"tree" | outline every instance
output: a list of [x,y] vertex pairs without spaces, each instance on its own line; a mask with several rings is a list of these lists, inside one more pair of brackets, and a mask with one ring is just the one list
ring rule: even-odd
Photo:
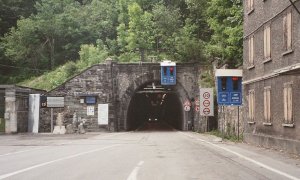
[[220,63],[227,63],[231,67],[236,67],[242,64],[242,34],[243,36],[242,25],[243,21],[242,16],[242,0],[212,0],[209,2],[209,6],[207,10],[208,19],[207,20],[208,24],[212,31],[212,36],[210,42],[206,48],[210,56],[220,58],[222,62]]
[[179,32],[182,27],[182,23],[180,20],[181,13],[180,15],[179,9],[176,9],[172,7],[169,8],[162,4],[156,4],[153,10],[153,15],[154,27],[153,31],[155,32],[155,39],[156,43],[155,48],[157,52],[172,52],[171,50],[173,47],[173,43],[174,35]]
[[85,1],[80,4],[79,2],[72,0],[41,0],[35,4],[36,12],[37,13],[27,18],[19,20],[17,27],[13,29],[5,36],[3,44],[5,54],[15,62],[26,66],[31,66],[42,69],[52,69],[56,66],[64,63],[69,60],[74,61],[79,58],[78,52],[80,49],[81,44],[85,44],[96,43],[97,39],[101,40],[105,43],[116,37],[117,14],[114,9],[114,2],[109,0],[104,1],[94,0],[90,2]]
[[138,50],[140,53],[142,62],[145,61],[145,53],[153,47],[154,40],[153,27],[152,14],[148,12],[143,12],[142,8],[136,3],[134,3],[128,7],[129,21],[128,33],[128,37],[126,38],[127,44],[127,48],[129,51],[133,51]]
[[23,17],[25,18],[29,16],[33,13],[35,13],[34,4],[35,4],[35,0],[25,0],[27,1],[21,0],[0,0],[0,29],[0,36],[2,36],[9,31],[10,28],[16,26],[17,20]]

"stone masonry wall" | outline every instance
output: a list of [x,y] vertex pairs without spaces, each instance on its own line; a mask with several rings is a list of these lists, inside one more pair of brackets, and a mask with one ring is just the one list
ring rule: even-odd
[[[96,65],[92,67],[80,74],[72,78],[68,81],[62,85],[48,93],[47,92],[47,96],[65,96],[65,108],[54,108],[54,122],[56,117],[59,112],[64,113],[64,125],[72,124],[74,113],[76,113],[77,120],[85,121],[85,124],[87,131],[99,131],[98,120],[98,108],[97,104],[109,104],[109,119],[114,119],[114,112],[110,110],[113,109],[113,93],[112,89],[111,68],[111,62],[106,64],[102,64]],[[44,108],[41,113],[40,130],[42,132],[50,132],[50,124],[51,120],[50,115],[50,108]],[[97,103],[89,106],[94,106],[94,115],[90,116],[87,115],[87,103],[80,103],[80,99],[83,99],[87,96],[96,96],[97,100],[96,99]],[[110,129],[110,125],[104,129]]]
[[[58,112],[64,112],[64,125],[71,124],[73,120],[74,113],[76,113],[76,118],[85,121],[86,131],[98,131],[102,130],[119,131],[127,130],[127,113],[130,101],[137,90],[146,83],[157,81],[160,81],[160,67],[159,63],[131,63],[121,64],[111,61],[106,61],[106,64],[101,64],[95,65],[78,75],[72,78],[57,88],[47,93],[47,96],[65,96],[65,108],[54,108],[54,123]],[[198,79],[201,69],[201,67],[197,64],[179,63],[177,66],[177,84],[174,88],[182,104],[187,99],[192,100],[199,96],[199,90]],[[100,127],[97,120],[98,114],[97,104],[105,104],[109,104],[109,125],[107,126]],[[50,109],[45,108],[41,110],[40,125],[40,132],[50,132]],[[199,118],[195,112],[192,110],[184,116],[183,126],[185,130],[192,129],[195,123],[199,124]],[[80,99],[90,95],[97,97],[97,102],[94,106],[95,110],[94,116],[87,116],[87,105],[84,103],[80,103]]]

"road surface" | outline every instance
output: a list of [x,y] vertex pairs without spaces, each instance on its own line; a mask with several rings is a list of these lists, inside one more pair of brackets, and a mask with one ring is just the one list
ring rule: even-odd
[[151,131],[151,123],[146,131],[141,131],[117,133],[105,133],[81,135],[25,135],[0,135],[0,179],[25,180],[97,180],[194,180],[198,179],[213,180],[220,179],[225,180],[244,179],[248,180],[257,179],[276,179],[280,180],[287,179],[300,179],[300,163],[299,159],[292,158],[282,153],[255,147],[241,143],[237,144],[229,142],[220,142],[218,138],[208,135],[199,134],[191,132],[169,131],[163,128],[158,131]]

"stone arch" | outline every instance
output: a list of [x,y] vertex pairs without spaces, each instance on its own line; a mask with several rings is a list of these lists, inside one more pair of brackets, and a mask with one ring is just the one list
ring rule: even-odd
[[[121,111],[121,115],[122,119],[119,119],[119,122],[118,122],[120,129],[129,130],[128,123],[128,111],[133,98],[138,89],[146,84],[148,84],[152,82],[155,82],[160,81],[160,78],[153,78],[156,77],[161,77],[156,75],[155,76],[155,72],[151,73],[150,72],[142,74],[135,79],[133,79],[125,91],[125,92],[122,97],[120,97],[121,102],[120,103]],[[181,130],[188,130],[188,121],[193,117],[193,113],[195,113],[191,110],[190,112],[185,112],[183,108],[183,104],[185,100],[190,99],[188,91],[178,80],[176,86],[173,87],[175,91],[178,98],[180,104],[182,105],[180,109],[182,115],[182,119]]]

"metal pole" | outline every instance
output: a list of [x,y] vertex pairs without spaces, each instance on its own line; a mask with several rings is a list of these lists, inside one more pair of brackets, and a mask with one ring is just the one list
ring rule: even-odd
[[239,142],[239,105],[238,107],[238,136],[237,137]]
[[51,108],[51,133],[53,133],[53,108]]
[[207,127],[207,132],[209,132],[209,123],[208,116],[204,116],[206,117]]
[[225,125],[226,117],[225,110],[225,106],[222,106],[224,119],[222,125],[222,132],[223,140],[225,137]]

